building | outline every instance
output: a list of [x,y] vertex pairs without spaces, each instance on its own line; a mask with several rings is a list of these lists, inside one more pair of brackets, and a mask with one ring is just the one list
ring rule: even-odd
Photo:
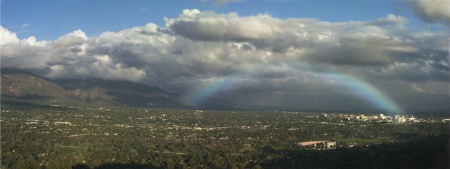
[[311,141],[307,142],[299,142],[298,145],[302,147],[314,148],[315,150],[316,148],[323,149],[321,148],[327,149],[331,149],[336,147],[336,142],[332,141]]

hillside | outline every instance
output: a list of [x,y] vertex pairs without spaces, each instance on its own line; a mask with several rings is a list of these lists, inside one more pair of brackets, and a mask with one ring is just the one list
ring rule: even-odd
[[182,103],[165,91],[157,87],[152,87],[141,84],[125,81],[118,81],[98,79],[66,79],[52,80],[37,76],[24,71],[10,70],[2,70],[1,79],[1,94],[3,98],[11,98],[29,100],[52,101],[75,103],[82,103],[106,105],[128,106],[137,107],[174,108],[187,108],[188,106]]
[[42,78],[23,71],[9,70],[2,70],[1,79],[1,93],[2,97],[13,97],[21,99],[32,100],[48,100],[71,101],[75,101],[68,96],[67,92],[56,84],[52,82],[47,79]]

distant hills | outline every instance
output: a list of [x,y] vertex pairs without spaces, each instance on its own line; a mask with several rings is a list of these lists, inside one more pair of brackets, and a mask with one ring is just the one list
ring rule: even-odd
[[192,108],[192,106],[183,103],[169,93],[157,87],[153,87],[142,84],[125,81],[117,81],[91,78],[87,79],[63,79],[53,80],[44,78],[25,71],[17,70],[1,69],[1,94],[2,98],[10,98],[28,100],[37,100],[42,101],[86,104],[109,105],[120,106],[143,107],[168,108]]

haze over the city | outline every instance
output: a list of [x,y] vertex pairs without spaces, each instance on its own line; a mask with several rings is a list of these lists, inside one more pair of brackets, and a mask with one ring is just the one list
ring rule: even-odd
[[179,95],[184,102],[197,106],[212,97],[242,106],[273,107],[292,109],[357,110],[395,112],[414,111],[449,111],[449,46],[450,2],[446,0],[356,0],[335,1],[285,0],[215,0],[167,1],[56,1],[3,0],[1,4],[0,44],[1,48],[1,68],[25,70],[51,79],[70,78],[98,78],[114,80],[124,80],[156,86]]

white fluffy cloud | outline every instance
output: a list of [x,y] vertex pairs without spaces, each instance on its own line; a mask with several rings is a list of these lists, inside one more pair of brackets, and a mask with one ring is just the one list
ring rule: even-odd
[[11,32],[2,26],[0,26],[0,45],[2,46],[8,44],[15,44],[19,42],[19,40],[16,35],[15,33]]
[[[383,90],[394,98],[402,98],[406,93],[417,96],[445,94],[449,91],[443,91],[447,86],[449,67],[447,58],[448,36],[448,32],[432,31],[414,32],[407,27],[407,19],[401,16],[391,15],[370,21],[346,22],[329,22],[312,19],[295,18],[281,19],[265,14],[253,16],[240,16],[235,13],[219,14],[209,11],[204,12],[194,9],[183,11],[178,18],[166,18],[166,27],[160,27],[152,23],[115,32],[105,32],[97,36],[89,37],[81,30],[76,30],[52,41],[38,41],[33,37],[21,40],[12,32],[0,26],[1,39],[1,67],[38,71],[49,78],[75,78],[92,77],[135,81],[158,86],[175,91],[188,93],[185,98],[191,98],[189,91],[199,91],[219,81],[231,81],[232,86],[216,92],[216,97],[255,105],[262,105],[296,107],[318,104],[308,98],[326,98],[324,105],[345,107],[345,101],[334,103],[333,99],[352,101],[358,100],[356,94],[335,86],[337,82],[320,76],[325,73],[347,74],[361,78]],[[440,90],[425,93],[431,86]],[[405,89],[404,85],[412,86]],[[328,97],[332,93],[334,97]]]
[[146,75],[145,71],[137,69],[133,67],[126,67],[121,63],[105,62],[105,57],[99,57],[88,50],[96,45],[96,39],[89,39],[83,31],[79,30],[69,33],[53,41],[36,41],[35,37],[30,37],[21,41],[16,38],[14,34],[2,27],[1,34],[14,35],[8,43],[4,43],[1,47],[1,52],[2,60],[1,64],[2,68],[10,68],[30,70],[40,70],[40,72],[47,72],[46,76],[52,78],[70,78],[93,77],[112,79],[121,79],[133,81],[141,81]]

